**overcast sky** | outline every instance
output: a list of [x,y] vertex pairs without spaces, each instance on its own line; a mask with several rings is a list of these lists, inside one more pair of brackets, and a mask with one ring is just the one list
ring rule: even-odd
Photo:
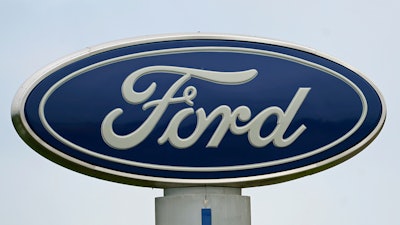
[[399,87],[400,77],[398,73],[400,45],[400,5],[399,1],[251,1],[218,0],[187,1],[136,1],[62,0],[42,1],[0,0],[0,100],[0,140],[3,145],[0,152],[0,223],[6,225],[107,225],[154,224],[154,198],[162,195],[162,190],[124,185],[93,178],[65,169],[44,158],[31,149],[19,138],[11,123],[10,108],[14,95],[22,83],[36,71],[57,59],[87,47],[110,41],[153,34],[197,32],[237,34],[275,39],[309,47],[334,57],[356,68],[373,81],[382,92],[387,104],[388,114],[385,126],[376,140],[357,156],[333,168],[307,177],[276,185],[244,189],[243,194],[251,197],[252,225],[332,225],[345,224],[358,225],[399,224],[400,180],[400,150],[397,143],[399,139],[400,113]]

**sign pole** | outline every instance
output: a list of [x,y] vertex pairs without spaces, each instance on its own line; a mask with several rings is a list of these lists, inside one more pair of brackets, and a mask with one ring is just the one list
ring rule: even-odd
[[203,187],[168,188],[164,190],[164,196],[155,199],[155,205],[156,225],[174,225],[178,224],[203,225],[251,225],[250,196],[241,196],[241,188],[213,187],[205,186]]

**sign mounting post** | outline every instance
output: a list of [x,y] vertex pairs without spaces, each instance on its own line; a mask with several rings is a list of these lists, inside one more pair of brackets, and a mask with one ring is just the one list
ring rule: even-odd
[[[241,195],[241,188],[215,187],[188,187],[186,188],[170,188],[164,190],[164,197],[156,198],[155,205],[156,221],[156,225],[173,225],[180,224],[203,225],[210,225],[214,224],[227,225],[250,225],[251,223],[250,197]],[[204,201],[206,196],[206,202]]]

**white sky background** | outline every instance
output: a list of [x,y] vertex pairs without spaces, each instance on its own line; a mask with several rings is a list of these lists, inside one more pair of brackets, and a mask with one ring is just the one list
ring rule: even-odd
[[243,194],[252,197],[252,225],[374,225],[399,224],[400,180],[400,150],[398,146],[400,120],[399,77],[400,1],[267,1],[235,0],[213,1],[122,1],[118,0],[108,1],[63,0],[41,1],[0,0],[0,141],[3,146],[0,150],[0,224],[9,225],[90,225],[154,225],[154,198],[162,195],[162,190],[123,185],[93,178],[68,170],[49,161],[32,150],[19,138],[11,123],[10,106],[15,93],[21,84],[36,71],[57,59],[84,48],[113,40],[155,34],[193,32],[238,34],[276,39],[309,47],[334,57],[358,69],[375,83],[384,95],[388,110],[388,117],[384,128],[376,140],[357,156],[333,168],[311,176],[276,185],[244,189]]

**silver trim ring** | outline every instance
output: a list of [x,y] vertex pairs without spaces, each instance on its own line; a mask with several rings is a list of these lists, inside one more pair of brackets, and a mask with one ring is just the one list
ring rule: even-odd
[[[174,171],[205,172],[244,170],[262,168],[288,163],[307,158],[325,151],[342,142],[354,133],[361,126],[365,119],[368,109],[368,105],[365,97],[359,88],[351,81],[342,75],[332,70],[317,64],[295,57],[284,54],[268,51],[253,49],[230,47],[190,47],[188,48],[179,48],[136,53],[106,60],[91,65],[81,69],[65,77],[53,85],[45,94],[40,102],[39,111],[39,115],[43,125],[50,134],[59,141],[68,146],[74,149],[91,156],[108,161],[127,165],[151,169]],[[235,52],[266,56],[278,58],[298,63],[327,73],[344,82],[352,88],[358,95],[362,104],[362,112],[358,121],[353,128],[340,138],[324,146],[300,155],[283,159],[268,162],[235,166],[209,167],[195,167],[173,166],[154,164],[144,163],[117,158],[101,154],[85,148],[71,142],[60,135],[49,125],[44,112],[45,105],[48,99],[55,90],[72,79],[87,72],[104,66],[123,61],[152,56],[169,55],[183,53],[189,53],[194,52]]]
[[[89,47],[85,49],[67,56],[52,63],[37,72],[26,81],[17,92],[12,103],[11,112],[13,123],[15,128],[23,140],[34,149],[45,157],[70,169],[92,176],[107,180],[141,186],[160,187],[158,188],[198,185],[214,185],[236,187],[250,187],[277,183],[286,181],[321,171],[338,164],[350,158],[359,152],[375,139],[383,127],[386,119],[387,109],[385,102],[381,93],[377,87],[365,76],[353,67],[334,58],[310,48],[275,40],[253,37],[234,35],[197,33],[195,34],[182,34],[160,35],[135,38],[120,40],[98,45],[93,47]],[[124,173],[92,165],[77,159],[58,151],[50,146],[34,133],[27,122],[24,112],[26,101],[29,94],[38,83],[45,79],[47,75],[67,65],[85,58],[89,55],[93,55],[113,49],[129,46],[156,42],[184,40],[193,40],[196,39],[221,40],[241,41],[265,44],[269,44],[304,51],[337,63],[356,73],[363,79],[374,89],[378,96],[382,107],[382,113],[378,123],[372,132],[356,145],[340,154],[317,163],[286,171],[264,175],[245,177],[214,179],[187,179],[173,178],[153,177]]]

